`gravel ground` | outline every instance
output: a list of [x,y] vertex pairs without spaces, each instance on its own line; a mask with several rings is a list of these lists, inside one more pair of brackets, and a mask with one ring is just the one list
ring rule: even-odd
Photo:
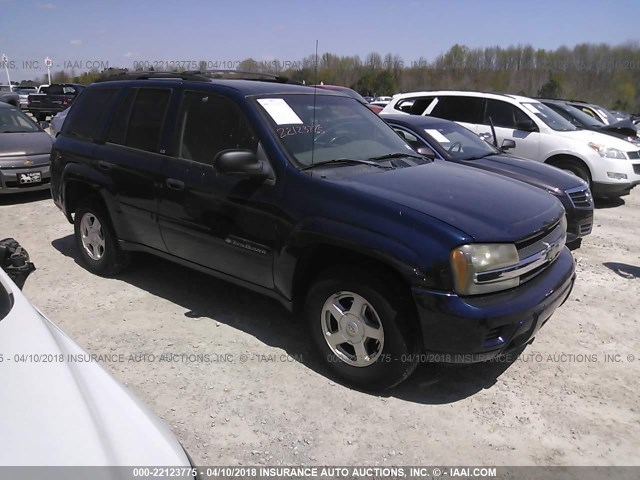
[[199,465],[305,464],[320,465],[640,465],[640,402],[637,388],[640,371],[640,241],[640,187],[623,200],[597,206],[594,231],[575,254],[579,279],[571,296],[517,360],[458,367],[422,365],[410,380],[384,397],[357,392],[332,381],[314,356],[303,326],[274,301],[160,259],[139,255],[130,269],[116,279],[104,279],[88,273],[78,263],[71,227],[46,194],[0,197],[1,236],[14,236],[30,253],[37,268],[24,289],[29,299],[91,354],[123,354],[126,361],[102,363],[117,379],[126,384],[167,422]]

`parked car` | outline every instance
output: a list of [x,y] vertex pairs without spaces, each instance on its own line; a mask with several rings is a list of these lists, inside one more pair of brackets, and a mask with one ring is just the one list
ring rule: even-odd
[[87,87],[69,113],[52,151],[52,197],[73,227],[80,260],[91,273],[112,276],[126,267],[131,251],[146,251],[273,297],[305,319],[324,365],[350,384],[369,390],[389,388],[408,378],[426,351],[438,361],[467,362],[487,360],[526,345],[568,296],[575,280],[574,262],[566,243],[566,220],[563,206],[555,197],[521,182],[446,162],[433,162],[416,153],[378,116],[356,100],[340,93],[282,83],[280,77],[264,77],[269,81],[216,78],[186,73],[137,73]]
[[434,117],[406,115],[383,115],[384,120],[418,152],[431,158],[447,161],[506,176],[539,188],[557,197],[565,208],[567,220],[567,245],[573,249],[578,248],[583,237],[592,232],[594,204],[587,184],[578,177],[546,164],[513,156],[489,144],[481,139],[470,130],[454,122]]
[[579,100],[566,100],[567,103],[579,109],[585,113],[597,119],[606,125],[618,122],[621,119],[616,116],[603,107],[583,101]]
[[375,102],[387,104],[392,100],[392,97],[390,96],[378,96],[372,101]]
[[365,98],[355,91],[349,88],[341,86],[333,85],[324,85],[311,85],[314,87],[321,88],[321,89],[338,91],[351,97],[354,98],[361,103],[366,106],[375,113],[380,113],[383,107],[376,105],[370,104]]
[[[32,305],[4,269],[12,272],[12,262],[19,261],[29,264],[29,257],[16,241],[0,241],[0,261],[4,263],[0,269],[0,368],[2,383],[0,430],[2,437],[0,452],[0,466],[184,466],[187,473],[191,473],[191,462],[179,442],[164,423],[125,387],[112,378],[94,359]],[[4,257],[11,248],[11,261]]]
[[9,104],[16,107],[20,107],[20,100],[19,96],[15,91],[13,85],[0,85],[0,102]]
[[571,172],[588,182],[593,195],[597,197],[619,197],[628,194],[640,181],[640,151],[637,146],[623,140],[597,132],[579,129],[547,106],[536,100],[516,95],[459,91],[438,91],[434,92],[416,92],[396,95],[391,103],[385,107],[382,113],[429,115],[458,122],[478,134],[491,135],[491,123],[493,123],[497,136],[497,144],[501,146],[506,142],[514,142],[513,152],[518,156],[544,162]]
[[36,88],[32,87],[21,87],[16,90],[16,92],[19,96],[19,105],[21,109],[26,110],[28,105],[28,95],[37,92]]
[[85,87],[78,84],[54,84],[41,87],[39,93],[28,95],[28,111],[39,121],[45,121],[47,116],[52,116],[65,109],[72,104],[76,97]]
[[603,123],[599,120],[585,113],[581,110],[561,100],[554,100],[540,99],[541,102],[552,109],[579,128],[596,131],[620,138],[634,144],[635,146],[640,147],[640,139],[637,128],[630,119],[620,120],[614,123],[607,125]]
[[49,157],[52,145],[52,139],[39,125],[17,108],[11,105],[0,103],[0,193],[9,193],[48,189],[50,180],[49,163]]
[[51,119],[50,126],[50,134],[53,138],[57,137],[61,130],[70,108],[68,108],[58,113]]

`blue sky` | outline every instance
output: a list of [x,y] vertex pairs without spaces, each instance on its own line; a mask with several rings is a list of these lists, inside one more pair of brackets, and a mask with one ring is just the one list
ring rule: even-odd
[[[601,0],[540,0],[533,2],[490,0],[481,1],[357,0],[306,1],[302,0],[171,1],[117,0],[110,1],[78,0],[0,0],[0,53],[6,53],[12,62],[10,73],[12,81],[44,75],[44,56],[54,59],[54,71],[69,66],[102,65],[132,67],[134,61],[238,61],[251,57],[257,60],[296,61],[314,52],[315,40],[319,40],[319,51],[364,57],[371,52],[399,54],[407,64],[422,57],[431,60],[456,43],[474,47],[530,44],[535,48],[553,49],[562,45],[571,46],[582,42],[617,44],[638,40],[639,5],[637,0],[618,0],[613,5]],[[24,63],[38,61],[38,68],[30,68]],[[1,72],[0,83],[6,83],[6,75]]]

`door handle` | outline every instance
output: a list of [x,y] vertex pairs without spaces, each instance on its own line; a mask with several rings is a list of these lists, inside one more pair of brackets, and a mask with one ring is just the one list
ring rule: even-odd
[[166,183],[167,187],[173,190],[182,190],[186,187],[185,186],[184,182],[180,180],[172,178],[167,178]]
[[112,169],[113,168],[113,164],[109,162],[103,161],[98,161],[98,166],[101,170],[106,171],[108,171]]

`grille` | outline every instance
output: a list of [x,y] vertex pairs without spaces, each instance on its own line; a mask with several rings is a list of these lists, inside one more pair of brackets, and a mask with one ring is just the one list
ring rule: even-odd
[[585,186],[565,191],[569,197],[575,208],[584,209],[588,209],[593,208],[593,201],[591,193],[587,186]]
[[518,252],[519,262],[515,265],[475,274],[474,282],[478,285],[482,285],[504,280],[517,278],[521,284],[535,277],[553,263],[560,254],[566,243],[566,221],[563,217],[560,221],[543,231],[515,244]]
[[580,235],[586,235],[590,233],[591,233],[592,227],[592,223],[588,223],[580,226],[579,231],[580,231]]
[[634,173],[640,175],[640,164],[634,164],[633,167]]
[[640,151],[633,151],[631,152],[627,152],[629,159],[640,159]]

